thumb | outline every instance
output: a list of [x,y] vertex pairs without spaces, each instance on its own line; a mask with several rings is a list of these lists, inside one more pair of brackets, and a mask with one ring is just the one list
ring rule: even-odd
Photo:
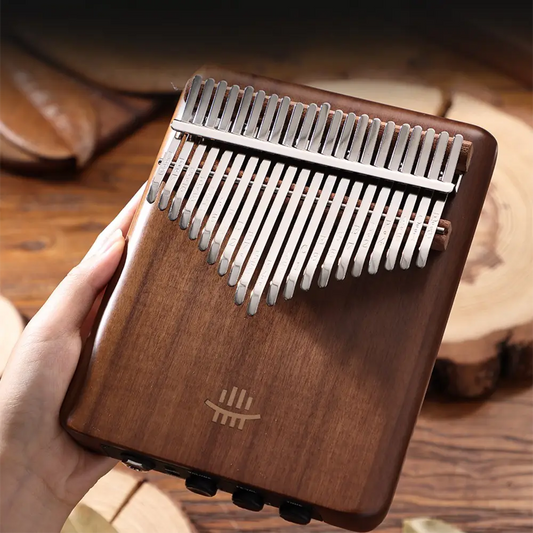
[[46,302],[30,322],[27,327],[33,339],[42,342],[48,342],[80,335],[80,329],[98,296],[110,280],[118,265],[125,243],[121,229],[117,229],[112,233],[95,249],[76,266],[58,286]]

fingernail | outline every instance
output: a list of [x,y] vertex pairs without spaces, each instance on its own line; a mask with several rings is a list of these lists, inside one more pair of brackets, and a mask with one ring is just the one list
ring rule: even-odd
[[123,235],[121,229],[117,229],[110,235],[102,245],[98,251],[99,255],[104,255],[113,245],[121,239],[123,238]]

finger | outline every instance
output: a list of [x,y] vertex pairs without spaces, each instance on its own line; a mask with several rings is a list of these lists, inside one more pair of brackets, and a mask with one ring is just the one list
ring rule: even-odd
[[97,238],[92,246],[87,253],[85,257],[88,257],[94,254],[102,245],[117,229],[121,230],[124,237],[127,233],[136,209],[139,203],[146,185],[145,183],[136,193],[110,224],[107,226]]
[[64,339],[70,336],[80,336],[80,329],[98,296],[110,280],[119,263],[125,243],[121,229],[116,229],[92,256],[86,258],[68,274],[55,290],[47,301],[26,327],[32,335],[37,335],[39,341],[46,341]]

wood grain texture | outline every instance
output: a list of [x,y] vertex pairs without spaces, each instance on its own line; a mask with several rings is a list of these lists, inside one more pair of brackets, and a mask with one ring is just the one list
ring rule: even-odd
[[80,503],[85,505],[91,508],[108,521],[112,522],[140,487],[142,480],[118,469],[113,469],[96,483],[82,499]]
[[[474,147],[467,180],[446,211],[450,221],[461,220],[461,226],[445,253],[432,255],[427,267],[344,280],[323,290],[315,288],[273,308],[264,307],[252,320],[233,301],[233,289],[208,265],[194,243],[158,207],[143,200],[130,233],[122,271],[116,275],[97,320],[97,332],[87,344],[62,412],[62,422],[75,439],[98,451],[104,443],[114,457],[121,450],[132,450],[151,458],[162,471],[169,465],[179,465],[214,476],[225,487],[240,485],[256,488],[276,505],[285,499],[304,502],[328,523],[356,530],[369,530],[383,519],[393,494],[409,438],[420,407],[493,166],[496,145],[491,135],[476,127],[310,89],[278,85],[276,93],[319,104],[327,100],[335,108],[357,112],[364,106],[369,115],[448,131],[452,136],[460,132]],[[233,429],[233,423],[218,425],[206,402],[217,402],[222,390],[245,390],[254,401],[250,413],[261,419]],[[204,76],[269,89],[273,81],[208,70]],[[185,436],[180,426],[189,427]]]
[[508,359],[501,346],[513,351],[513,366],[521,368],[520,372],[513,370],[515,378],[531,381],[531,353],[533,345],[533,282],[530,275],[533,264],[533,182],[530,175],[533,164],[533,129],[518,119],[468,95],[456,94],[447,115],[451,118],[469,120],[475,119],[499,139],[498,159],[485,203],[442,343],[436,369],[441,377],[441,382],[449,393],[464,397],[473,397],[491,393],[497,385]]
[[181,505],[177,501],[173,502],[170,498],[153,485],[148,483],[143,483],[119,512],[112,522],[114,528],[120,533],[193,533],[194,529],[181,509]]

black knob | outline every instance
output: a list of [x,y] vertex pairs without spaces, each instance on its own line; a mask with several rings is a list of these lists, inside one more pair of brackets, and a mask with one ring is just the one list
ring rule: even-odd
[[259,494],[253,491],[240,488],[233,493],[232,500],[235,505],[244,509],[257,512],[262,510],[264,505],[263,497]]
[[121,454],[121,459],[124,464],[131,469],[138,471],[148,471],[154,469],[154,463],[150,460],[141,456],[126,454]]
[[287,521],[301,525],[306,525],[310,522],[311,518],[311,510],[308,508],[292,502],[285,501],[281,504],[279,508],[280,516]]
[[208,477],[192,473],[186,480],[186,486],[191,492],[205,496],[210,497],[214,496],[217,491],[217,486],[216,482],[212,479]]

